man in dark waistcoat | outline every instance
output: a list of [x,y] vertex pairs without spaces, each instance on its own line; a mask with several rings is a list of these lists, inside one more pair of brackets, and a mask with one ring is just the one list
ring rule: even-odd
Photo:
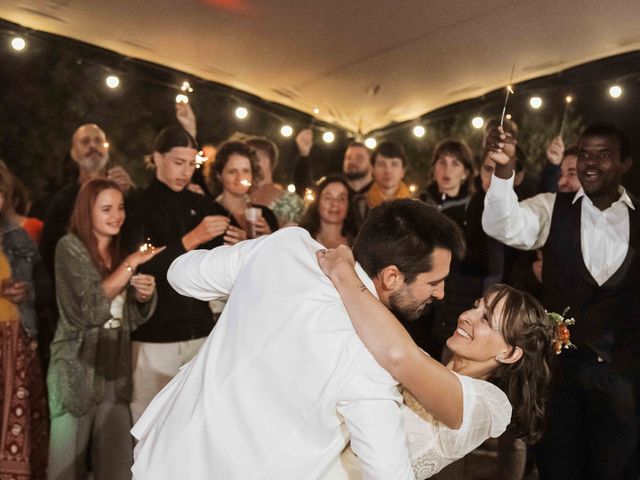
[[598,122],[586,128],[578,143],[577,173],[582,187],[577,193],[544,193],[519,203],[513,192],[513,157],[515,143],[511,137],[495,130],[487,135],[487,146],[497,164],[494,178],[485,200],[483,227],[487,234],[511,246],[526,250],[543,248],[543,302],[547,310],[561,313],[569,306],[568,316],[576,318],[571,339],[578,349],[562,351],[554,370],[554,380],[548,408],[548,426],[544,437],[536,449],[540,479],[638,479],[637,439],[638,435],[638,414],[635,378],[640,370],[640,274],[638,206],[621,185],[622,178],[631,165],[630,141],[626,134],[613,124]]

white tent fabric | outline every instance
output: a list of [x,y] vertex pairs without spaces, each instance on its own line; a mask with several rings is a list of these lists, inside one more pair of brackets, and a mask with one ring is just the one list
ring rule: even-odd
[[367,132],[393,122],[404,121],[449,104],[474,97],[506,85],[515,61],[514,83],[552,73],[595,59],[640,49],[640,2],[636,0],[388,0],[375,2],[363,0],[111,0],[0,0],[0,17],[23,26],[76,39],[132,57],[154,62],[254,94],[309,113],[319,108],[318,118],[354,131]]

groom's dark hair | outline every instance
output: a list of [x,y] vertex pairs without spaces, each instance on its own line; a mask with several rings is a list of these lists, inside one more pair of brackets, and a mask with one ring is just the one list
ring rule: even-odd
[[361,228],[353,246],[353,251],[355,258],[371,278],[375,277],[385,266],[394,265],[404,274],[406,283],[412,283],[419,273],[428,272],[432,269],[432,257],[435,247],[449,250],[454,258],[460,259],[464,256],[465,246],[461,231],[455,223],[436,209],[418,200],[408,199],[401,199],[384,203],[370,211],[369,215]]

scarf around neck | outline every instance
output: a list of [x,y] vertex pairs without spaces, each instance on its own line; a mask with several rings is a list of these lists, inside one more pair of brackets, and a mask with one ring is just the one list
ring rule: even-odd
[[367,194],[367,202],[369,209],[374,208],[378,206],[385,201],[388,201],[398,199],[408,198],[413,197],[407,185],[403,182],[401,182],[397,190],[392,198],[385,198],[382,192],[376,183],[372,185]]

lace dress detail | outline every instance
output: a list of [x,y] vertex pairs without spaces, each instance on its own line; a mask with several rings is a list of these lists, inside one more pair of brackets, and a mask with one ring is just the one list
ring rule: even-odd
[[[417,480],[429,478],[451,463],[467,455],[490,437],[495,438],[503,433],[510,421],[511,415],[511,406],[506,396],[499,388],[485,381],[458,375],[463,389],[464,403],[463,421],[459,429],[452,430],[427,413],[414,396],[402,387],[401,391],[405,403],[402,407],[403,422],[413,470]],[[358,460],[349,447],[341,455],[340,464],[345,471],[343,477],[329,477],[356,480],[361,479]]]

